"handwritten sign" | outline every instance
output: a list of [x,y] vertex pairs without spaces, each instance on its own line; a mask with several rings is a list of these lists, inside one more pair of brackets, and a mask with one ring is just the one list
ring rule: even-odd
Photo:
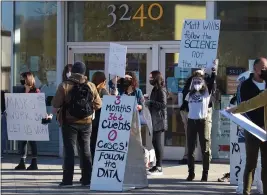
[[220,28],[220,20],[185,20],[183,25],[181,45],[180,46],[180,53],[178,66],[182,68],[211,68],[215,59],[216,59],[217,53],[218,43]]
[[41,122],[46,115],[45,94],[43,93],[37,93],[39,94],[34,93],[28,94],[30,93],[15,93],[17,94],[5,93],[5,100],[7,116],[7,124],[8,140],[17,140],[40,141],[49,141],[49,134],[47,125],[42,125]]
[[108,66],[109,74],[117,76],[124,78],[125,77],[126,61],[127,47],[119,44],[111,43],[110,42],[109,57]]
[[91,185],[91,190],[112,191],[123,191],[123,185],[125,169],[128,151],[130,134],[131,130],[131,125],[132,121],[135,102],[135,97],[127,96],[104,96],[99,125],[99,129],[95,155],[93,166],[92,178]]
[[229,113],[226,111],[225,110],[221,110],[220,113],[224,115],[227,119],[228,118],[236,124],[243,128],[250,133],[256,137],[263,142],[266,141],[267,141],[267,138],[266,131],[261,128],[242,115],[240,114],[235,114]]

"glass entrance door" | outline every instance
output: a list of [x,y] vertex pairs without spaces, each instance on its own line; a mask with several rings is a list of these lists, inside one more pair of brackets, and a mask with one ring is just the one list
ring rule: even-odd
[[[91,81],[93,74],[97,71],[101,71],[105,72],[106,78],[111,79],[108,73],[108,53],[109,49],[108,46],[99,48],[93,46],[89,47],[84,47],[78,46],[80,47],[68,47],[68,63],[72,64],[77,61],[85,62],[86,68],[86,75],[89,79]],[[127,62],[126,71],[134,71],[139,81],[139,87],[145,95],[147,93],[148,71],[152,71],[151,66],[152,52],[151,47],[147,46],[148,47],[138,47],[138,45],[132,45],[127,47],[127,56],[126,54]]]
[[165,132],[163,141],[164,145],[164,159],[173,160],[178,160],[183,158],[184,152],[184,147],[186,143],[185,132],[184,126],[180,112],[180,106],[182,102],[182,93],[183,85],[185,81],[188,76],[184,71],[178,68],[179,50],[179,45],[172,47],[164,46],[160,47],[160,69],[165,79],[167,89],[169,94],[167,103],[168,125],[168,131]]

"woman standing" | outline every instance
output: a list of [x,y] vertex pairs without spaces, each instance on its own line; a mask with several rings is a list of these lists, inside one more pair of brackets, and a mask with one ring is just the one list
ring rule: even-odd
[[62,81],[66,81],[71,75],[72,64],[67,64],[64,68],[62,75]]
[[153,87],[150,97],[145,103],[148,107],[150,111],[151,115],[153,128],[153,132],[152,143],[155,150],[156,158],[156,166],[152,167],[148,172],[149,175],[161,175],[163,174],[162,167],[163,151],[163,147],[161,143],[162,135],[162,133],[168,129],[167,118],[167,91],[164,86],[164,81],[162,76],[160,72],[158,71],[152,71],[149,77],[149,81],[150,83]]
[[[22,141],[21,146],[21,150],[22,156],[19,165],[18,164],[15,168],[15,170],[25,170],[26,168],[25,162],[27,155],[27,144],[29,143],[31,147],[32,154],[32,158],[31,165],[26,169],[29,170],[38,170],[37,161],[37,146],[36,141]],[[21,84],[24,85],[24,92],[27,93],[40,93],[40,90],[35,87],[35,80],[33,74],[29,72],[25,72],[27,73],[22,73],[22,75]]]
[[133,72],[127,72],[125,76],[125,78],[121,78],[119,79],[117,84],[119,95],[122,95],[135,96],[137,100],[137,110],[140,111],[142,110],[144,102],[144,97],[142,92],[140,88],[138,88],[138,81],[135,73]]
[[[92,162],[94,162],[94,158],[95,150],[97,139],[99,122],[100,118],[101,110],[100,108],[99,110],[95,111],[95,117],[93,121],[92,122],[92,130],[90,146],[92,159]],[[106,78],[104,73],[102,72],[95,72],[92,77],[92,82],[95,84],[100,97],[102,99],[104,95],[109,95],[109,94],[106,88]]]
[[195,165],[194,152],[196,147],[197,135],[198,133],[203,159],[203,171],[201,181],[206,182],[208,178],[208,174],[210,162],[210,134],[208,126],[208,109],[210,101],[210,98],[214,83],[216,75],[215,74],[215,68],[212,68],[212,74],[207,84],[202,75],[196,74],[192,79],[190,89],[185,99],[188,103],[189,112],[188,113],[187,137],[188,153],[188,164],[189,174],[186,181],[192,181],[195,177]]

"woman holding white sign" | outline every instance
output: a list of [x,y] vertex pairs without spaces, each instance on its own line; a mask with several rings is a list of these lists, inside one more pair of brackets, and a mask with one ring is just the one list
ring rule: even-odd
[[[28,143],[30,144],[32,153],[32,158],[31,165],[26,169],[29,170],[38,170],[37,161],[37,146],[36,141],[22,141],[21,144],[21,152],[22,156],[19,165],[18,164],[15,168],[15,170],[25,170],[26,168],[25,162],[27,155],[27,151],[28,153],[27,147]],[[21,84],[24,85],[24,92],[27,93],[40,93],[40,91],[39,89],[35,87],[35,80],[33,74],[29,72],[25,72],[27,73],[22,73],[22,75]]]
[[195,177],[195,164],[194,153],[196,146],[197,135],[199,136],[199,140],[201,148],[203,159],[203,171],[201,181],[206,182],[208,179],[208,174],[210,162],[210,133],[207,122],[208,118],[208,112],[211,95],[214,84],[216,73],[215,69],[213,66],[209,84],[207,83],[201,74],[193,76],[189,92],[184,100],[188,102],[189,113],[188,114],[187,136],[188,156],[188,164],[189,174],[186,181],[192,181]]

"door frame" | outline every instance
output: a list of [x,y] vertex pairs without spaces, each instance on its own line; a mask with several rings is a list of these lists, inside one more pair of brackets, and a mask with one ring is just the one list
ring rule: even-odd
[[[166,66],[165,61],[166,63],[166,53],[180,53],[180,44],[176,44],[178,45],[160,45],[159,60],[159,69],[162,74],[162,75],[165,80],[165,74]],[[162,139],[162,142],[164,146],[164,160],[178,160],[182,159],[184,155],[185,147],[181,146],[165,146],[165,134]],[[174,106],[170,106],[168,107],[172,107]]]
[[[127,53],[147,53],[147,74],[154,70],[159,70],[162,74],[163,78],[165,78],[165,53],[179,53],[180,49],[180,41],[148,41],[150,42],[143,41],[138,42],[113,42],[127,46]],[[108,71],[106,62],[108,61],[108,56],[109,46],[110,42],[67,42],[67,63],[74,63],[74,53],[105,53],[105,73],[108,79]],[[162,143],[164,147],[164,160],[178,160],[182,158],[184,154],[184,147],[166,146],[164,144],[164,135],[162,138]],[[149,83],[149,76],[147,76],[146,81],[147,86],[146,87],[146,93],[150,94],[152,87]],[[149,142],[149,140],[147,137],[146,141]]]

